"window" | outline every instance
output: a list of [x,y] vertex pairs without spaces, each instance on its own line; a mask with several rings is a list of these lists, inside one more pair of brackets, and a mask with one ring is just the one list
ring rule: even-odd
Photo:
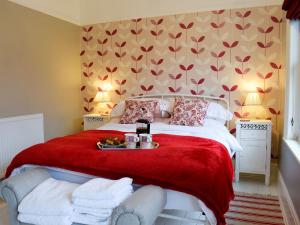
[[289,139],[296,139],[300,142],[300,22],[299,20],[289,21],[288,27],[287,43],[287,75],[288,73],[287,81],[286,94],[287,92],[286,101],[286,110],[285,133],[285,137]]

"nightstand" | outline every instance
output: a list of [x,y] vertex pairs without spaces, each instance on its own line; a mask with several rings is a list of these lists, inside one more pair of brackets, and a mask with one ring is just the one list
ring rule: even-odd
[[84,128],[84,130],[89,130],[96,129],[104,125],[109,119],[109,115],[92,114],[88,114],[83,116]]
[[269,186],[270,180],[270,174],[271,152],[272,124],[271,120],[237,120],[236,125],[236,133],[237,139],[243,149],[237,153],[236,158],[236,181],[240,180],[239,179],[239,173],[248,173],[261,174],[265,175],[265,184]]

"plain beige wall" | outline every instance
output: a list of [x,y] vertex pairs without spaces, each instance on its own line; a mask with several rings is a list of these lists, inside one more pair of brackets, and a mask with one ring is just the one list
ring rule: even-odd
[[34,11],[4,0],[0,0],[0,117],[5,117],[36,113],[44,113],[45,123],[45,131],[46,139],[72,133],[79,131],[81,125],[80,121],[82,113],[81,106],[80,86],[81,82],[80,71],[80,27],[44,14]]

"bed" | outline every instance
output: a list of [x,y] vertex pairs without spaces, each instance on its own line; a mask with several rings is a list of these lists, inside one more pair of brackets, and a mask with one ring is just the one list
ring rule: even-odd
[[[206,118],[203,126],[199,127],[194,127],[173,125],[169,125],[164,117],[151,124],[151,132],[155,137],[160,138],[162,134],[169,138],[171,137],[175,140],[178,138],[184,139],[185,137],[194,138],[193,141],[197,140],[211,140],[223,147],[222,154],[224,155],[228,155],[228,158],[232,158],[241,148],[236,140],[230,133],[224,123],[210,118]],[[206,215],[208,222],[213,225],[218,223],[221,224],[219,218],[216,217],[214,212],[207,205],[203,199],[194,196],[192,190],[190,193],[187,188],[169,188],[166,184],[167,194],[167,202],[166,209],[178,209],[188,211],[203,211]],[[55,178],[77,183],[82,183],[94,177],[93,173],[83,171],[79,171],[70,167],[58,166],[54,166],[55,164],[42,163],[44,161],[37,161],[33,163],[29,160],[24,160],[19,164],[14,162],[19,160],[17,155],[8,170],[8,175],[16,175],[34,167],[38,167],[42,166],[47,169],[52,175]],[[119,118],[113,118],[110,122],[98,129],[97,134],[114,132],[122,134],[128,132],[134,132],[136,128],[135,124],[118,124]],[[215,97],[207,96],[191,96],[185,95],[185,97],[192,98],[203,98],[223,103],[228,108],[228,104],[226,100]],[[143,98],[174,98],[174,95],[164,95],[152,96],[143,96]],[[172,218],[175,219],[184,220],[185,219],[173,215]],[[137,186],[145,184],[144,182],[137,182]],[[162,217],[168,217],[171,215],[161,214]],[[190,218],[189,222],[197,222]],[[224,169],[226,167],[224,161]],[[229,203],[230,202],[226,202],[225,205]],[[178,163],[181,163],[179,159]],[[230,180],[230,174],[228,179]]]

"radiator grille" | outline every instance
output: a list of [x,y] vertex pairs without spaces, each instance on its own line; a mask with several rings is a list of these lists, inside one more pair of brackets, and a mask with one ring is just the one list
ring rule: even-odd
[[43,114],[35,114],[33,115],[21,116],[8,118],[4,118],[0,119],[0,178],[3,178],[6,170],[12,159],[21,151],[35,144],[44,142]]

